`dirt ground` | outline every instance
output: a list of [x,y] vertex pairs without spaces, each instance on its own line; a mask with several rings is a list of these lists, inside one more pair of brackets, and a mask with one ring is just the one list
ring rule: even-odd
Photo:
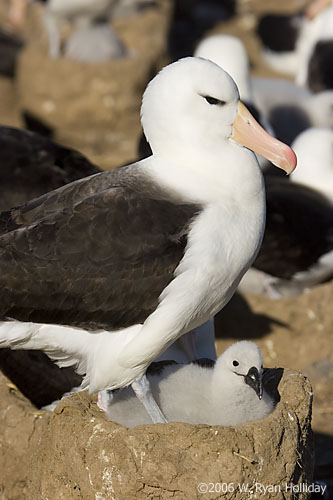
[[[216,317],[217,349],[219,355],[231,343],[238,339],[251,338],[261,347],[266,367],[287,367],[298,370],[309,377],[314,391],[313,419],[312,424],[315,432],[316,452],[315,479],[333,480],[333,344],[332,340],[333,314],[332,306],[333,284],[328,283],[311,290],[300,297],[272,300],[257,296],[235,296],[227,307]],[[142,62],[141,70],[129,101],[123,104],[123,109],[127,110],[129,118],[123,118],[116,133],[97,139],[95,131],[118,121],[120,109],[116,107],[116,119],[105,118],[105,99],[99,110],[96,94],[91,97],[91,107],[87,101],[87,110],[92,109],[96,117],[102,116],[100,122],[101,128],[92,130],[81,125],[76,129],[70,121],[73,117],[69,112],[68,126],[61,128],[63,116],[55,117],[52,123],[57,138],[67,145],[79,149],[104,168],[112,168],[134,157],[140,132],[139,123],[139,96],[152,71],[158,69],[167,59],[167,45],[163,49],[157,30],[154,34],[158,48],[150,54],[149,64]],[[306,2],[299,0],[282,0],[278,2],[271,0],[238,0],[236,15],[210,29],[206,33],[221,32],[237,35],[244,41],[249,53],[254,76],[281,76],[272,72],[261,59],[259,42],[255,35],[255,29],[258,17],[263,11],[292,12],[299,10]],[[19,126],[23,123],[21,104],[27,105],[27,97],[18,86],[18,80],[0,77],[0,124]],[[44,55],[34,46],[24,56],[24,67],[36,68]],[[118,21],[118,29],[128,33],[127,21]],[[152,26],[159,18],[146,17],[147,26]],[[7,2],[2,2],[0,9],[0,18],[4,19],[4,6]],[[44,75],[43,92],[47,91],[47,80]],[[138,30],[141,34],[145,32],[144,23]],[[103,82],[104,75],[97,85],[99,91]],[[162,31],[165,40],[167,30],[163,25]],[[142,34],[141,47],[146,50]],[[31,33],[32,27],[27,26],[26,33]],[[80,138],[80,129],[87,140]],[[20,75],[21,86],[24,80]],[[117,149],[117,139],[120,145]]]

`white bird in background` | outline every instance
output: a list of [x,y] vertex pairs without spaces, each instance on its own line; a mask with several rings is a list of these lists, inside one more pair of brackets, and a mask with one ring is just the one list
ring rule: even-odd
[[[331,0],[313,0],[304,13],[288,16],[279,16],[269,15],[262,18],[260,22],[258,32],[264,46],[262,54],[267,64],[276,71],[289,74],[295,77],[295,81],[299,86],[303,86],[314,92],[324,91],[332,88],[332,76],[331,63],[333,55],[333,6]],[[289,44],[288,49],[282,50]]]
[[[217,64],[231,76],[237,85],[240,97],[251,113],[270,135],[274,135],[274,131],[266,118],[261,111],[256,105],[254,98],[252,87],[252,83],[250,75],[250,65],[248,55],[245,46],[239,38],[229,35],[217,34],[205,38],[200,42],[195,51],[194,56],[207,59]],[[267,167],[267,159],[258,155],[257,158],[261,167],[264,169]]]
[[323,128],[309,128],[298,136],[291,145],[297,156],[300,167],[297,171],[293,172],[290,178],[293,181],[307,186],[320,192],[324,195],[333,203],[333,129]]
[[234,80],[238,88],[240,97],[244,103],[253,103],[253,95],[250,74],[250,68],[248,55],[244,45],[239,38],[230,35],[216,34],[204,38],[198,45],[194,53],[194,57],[201,57],[213,61],[225,70]]
[[322,128],[309,128],[300,134],[291,145],[297,156],[299,168],[291,174],[290,179],[266,179],[267,215],[265,236],[259,253],[254,263],[254,268],[248,271],[241,282],[239,289],[244,293],[267,293],[273,298],[298,295],[318,284],[332,278],[333,274],[333,130]]
[[[45,4],[44,21],[49,40],[49,53],[51,57],[58,58],[61,53],[61,31],[64,23],[68,22],[74,25],[75,30],[66,42],[65,49],[65,55],[79,61],[90,62],[104,61],[115,58],[122,57],[127,54],[124,46],[117,36],[110,24],[111,18],[124,16],[135,13],[154,3],[148,0],[40,0]],[[38,0],[10,0],[10,5],[8,15],[9,22],[18,29],[24,23],[27,5]]]
[[124,387],[130,384],[147,409],[153,422],[165,422],[165,418],[152,398],[145,374],[149,365],[178,338],[212,318],[230,300],[242,277],[257,255],[263,234],[265,221],[265,195],[261,170],[252,151],[265,154],[272,163],[291,174],[296,165],[296,157],[291,149],[267,134],[257,123],[239,100],[238,90],[232,78],[217,65],[201,58],[185,58],[164,68],[149,84],[144,94],[141,113],[143,127],[153,152],[152,156],[131,165],[79,180],[5,213],[0,220],[0,318],[0,346],[21,349],[41,349],[63,366],[76,365],[78,373],[85,375],[82,388],[89,387],[90,392]]
[[[64,21],[70,21],[76,28],[78,33],[72,35],[68,41],[67,48],[67,55],[80,61],[95,62],[97,56],[92,54],[92,49],[89,50],[89,45],[93,45],[101,54],[98,60],[104,60],[108,57],[113,58],[123,57],[126,53],[124,46],[110,25],[110,21],[114,17],[132,14],[152,4],[149,0],[48,0],[46,3],[45,14],[45,23],[49,38],[49,46],[50,56],[56,58],[60,56],[60,38],[61,26]],[[83,45],[79,51],[79,44]]]
[[333,128],[333,115],[332,111],[333,103],[333,90],[329,90],[313,94],[305,88],[287,80],[279,79],[254,78],[252,81],[253,90],[256,104],[265,114],[268,118],[274,129],[278,138],[290,145],[296,137],[307,128],[314,127],[320,127]]
[[[332,88],[332,72],[331,75],[331,86],[327,80],[327,87],[325,83],[326,78],[316,74],[319,71],[323,71],[322,63],[319,62],[321,57],[320,52],[329,52],[331,56],[325,55],[326,64],[331,66],[333,55],[333,5],[332,3],[311,19],[306,18],[302,27],[300,33],[296,46],[296,50],[298,57],[298,63],[296,76],[295,80],[297,84],[307,87],[313,91],[323,90]],[[313,58],[317,59],[318,68],[314,69],[316,62]]]
[[66,0],[47,0],[44,19],[49,39],[49,51],[51,57],[56,58],[60,57],[61,27],[64,21],[69,21],[75,24],[76,28],[81,30],[86,29],[98,20],[110,20],[112,8],[117,0]]
[[[195,424],[234,426],[262,418],[272,412],[274,408],[274,402],[264,389],[262,384],[263,362],[261,353],[257,345],[248,341],[242,341],[231,345],[215,362],[209,363],[206,359],[187,365],[173,363],[167,364],[159,363],[152,365],[148,372],[148,378],[152,392],[167,420]],[[130,387],[125,390],[114,392],[106,411],[109,419],[127,427],[131,427],[151,423],[148,415]]]
[[118,38],[110,24],[105,22],[83,27],[78,29],[66,40],[64,50],[65,56],[77,61],[91,63],[102,62],[126,56],[127,52],[125,46]]

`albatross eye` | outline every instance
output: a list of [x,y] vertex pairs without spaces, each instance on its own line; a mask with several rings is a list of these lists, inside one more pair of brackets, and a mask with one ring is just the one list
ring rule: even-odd
[[213,105],[217,105],[222,106],[222,105],[226,104],[226,102],[210,96],[202,96],[209,104]]
[[234,367],[239,366],[239,362],[236,360],[233,361],[233,366],[236,366]]

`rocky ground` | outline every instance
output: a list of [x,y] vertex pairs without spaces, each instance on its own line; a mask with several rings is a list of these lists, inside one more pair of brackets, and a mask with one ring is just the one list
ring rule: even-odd
[[[22,36],[29,42],[19,57],[16,78],[0,77],[0,123],[15,126],[25,126],[30,117],[60,142],[78,149],[103,168],[113,168],[135,158],[140,134],[139,111],[141,94],[152,74],[173,56],[189,55],[195,41],[193,34],[220,32],[238,35],[244,42],[249,52],[254,76],[274,76],[261,59],[255,29],[258,17],[263,11],[294,12],[306,3],[300,0],[239,0],[235,6],[228,2],[229,13],[234,7],[235,15],[213,26],[210,21],[204,26],[193,16],[194,30],[188,30],[188,16],[196,1],[178,2],[178,18],[173,18],[171,0],[159,0],[155,8],[148,9],[137,16],[117,19],[115,25],[120,37],[132,51],[132,56],[127,60],[89,66],[62,59],[55,62],[48,60],[46,39],[42,29],[40,5],[32,5]],[[196,498],[191,489],[185,491],[180,485],[187,477],[182,467],[183,461],[190,463],[198,481],[202,478],[196,467],[206,452],[207,470],[209,460],[225,442],[217,440],[214,448],[207,428],[195,430],[185,424],[182,428],[172,425],[171,439],[161,430],[131,432],[124,437],[125,431],[104,421],[93,402],[85,396],[59,408],[53,418],[29,404],[5,378],[0,387],[4,403],[0,410],[3,440],[1,444],[7,462],[1,463],[0,499],[43,498],[88,498],[89,480],[94,483],[96,498],[113,498],[112,484],[118,485],[114,498],[145,498]],[[261,347],[267,367],[284,367],[300,371],[310,378],[314,393],[312,426],[315,434],[316,454],[315,479],[326,481],[332,479],[333,459],[333,346],[331,336],[333,324],[332,299],[332,282],[311,290],[301,297],[272,300],[257,296],[236,295],[228,306],[216,317],[217,349],[219,354],[231,343],[238,339],[251,338]],[[119,486],[119,469],[105,469],[118,476],[118,483],[106,480],[99,485],[95,472],[71,484],[65,469],[71,465],[65,461],[57,468],[45,448],[47,442],[57,457],[64,457],[66,446],[75,447],[76,453],[83,452],[90,435],[95,455],[99,446],[93,441],[104,433],[107,425],[114,444],[125,438],[127,446],[118,450],[118,460],[130,465],[130,474],[140,471],[144,480],[133,489],[126,490]],[[264,453],[264,446],[270,435],[267,428],[254,444],[251,439],[244,445],[244,436],[250,436],[252,431],[241,433],[234,450],[241,464],[235,478],[269,480],[269,475],[253,476],[243,451]],[[163,463],[165,477],[155,469],[156,463],[142,458],[128,459],[128,443],[131,439],[135,444],[134,449],[155,450],[155,460],[160,461],[167,447],[169,457]],[[45,464],[40,479],[43,491],[34,482],[27,497],[27,465],[36,473],[41,461]],[[291,429],[290,434],[301,441],[300,429],[306,433],[306,410],[302,409],[299,427]],[[205,437],[208,449],[201,449],[198,456],[186,452]],[[180,456],[172,446],[170,439],[177,444],[179,439],[186,451]],[[0,19],[5,26],[5,7],[8,2],[4,0],[0,6]],[[63,415],[66,434],[60,440],[59,419]],[[291,467],[295,467],[294,457],[285,449],[285,457]],[[84,455],[77,467],[83,472],[89,462]],[[308,467],[311,460],[301,449],[303,467]],[[28,457],[29,442],[36,446],[33,458]],[[54,481],[48,490],[48,476],[56,469]],[[211,477],[214,482],[224,480],[213,471]],[[302,393],[307,382],[303,380],[297,388]],[[54,493],[61,483],[63,488],[61,495]],[[108,454],[98,459],[108,463]],[[176,489],[168,488],[175,478]],[[9,453],[13,453],[13,461],[8,460]],[[41,443],[41,456],[36,451]],[[222,498],[217,494],[206,498]],[[239,467],[230,460],[230,467]],[[150,482],[146,478],[150,475],[155,479]],[[170,40],[172,33],[179,38]],[[275,461],[272,455],[265,457]]]

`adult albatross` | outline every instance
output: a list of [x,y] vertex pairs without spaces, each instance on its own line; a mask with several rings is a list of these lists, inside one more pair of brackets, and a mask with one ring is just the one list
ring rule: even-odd
[[69,184],[2,215],[0,243],[0,315],[4,321],[0,323],[0,345],[13,348],[42,349],[63,366],[76,365],[79,373],[85,374],[83,385],[93,392],[108,388],[116,389],[130,384],[147,409],[154,423],[166,420],[151,396],[145,373],[150,363],[180,336],[208,320],[228,302],[258,252],[265,224],[265,198],[262,173],[249,146],[289,173],[295,168],[296,158],[292,150],[267,134],[239,101],[238,90],[232,78],[213,62],[199,58],[185,58],[166,67],[150,82],[144,94],[141,113],[143,127],[153,152],[151,157],[111,172],[104,172]]

